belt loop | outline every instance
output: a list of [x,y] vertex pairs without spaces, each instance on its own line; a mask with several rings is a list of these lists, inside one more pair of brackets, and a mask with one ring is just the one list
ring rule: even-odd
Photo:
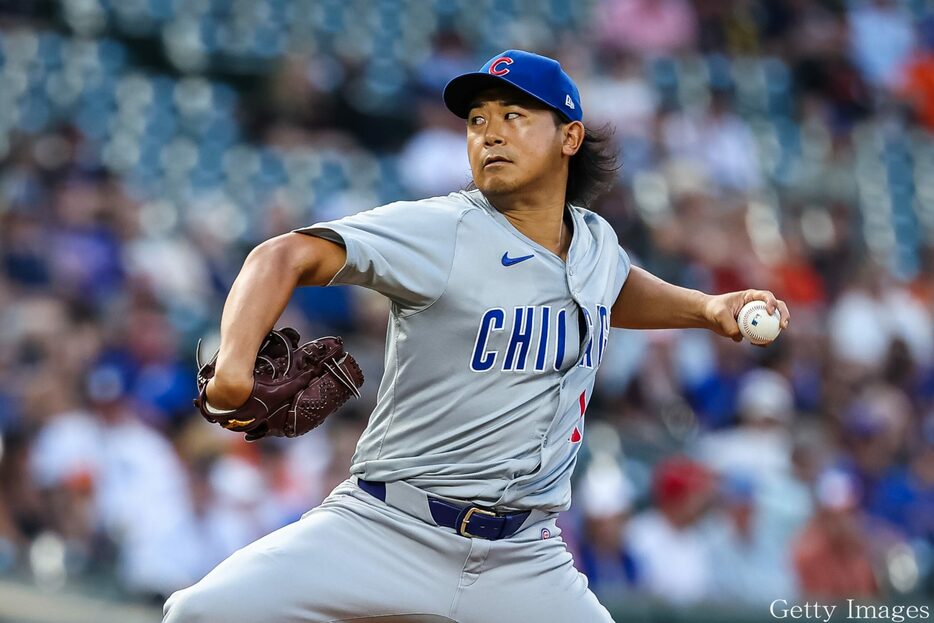
[[376,482],[363,480],[358,478],[357,485],[364,491],[383,502],[386,502],[386,485],[382,482]]

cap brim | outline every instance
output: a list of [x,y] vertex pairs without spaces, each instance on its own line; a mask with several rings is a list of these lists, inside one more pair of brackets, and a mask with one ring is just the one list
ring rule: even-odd
[[474,72],[455,77],[445,87],[443,93],[443,99],[448,109],[460,118],[467,119],[470,110],[470,106],[477,94],[485,90],[497,87],[506,86],[526,94],[550,108],[552,106],[534,94],[503,78],[483,72]]

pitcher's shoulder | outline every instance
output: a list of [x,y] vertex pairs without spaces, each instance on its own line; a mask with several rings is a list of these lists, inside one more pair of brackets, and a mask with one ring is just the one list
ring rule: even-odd
[[409,223],[414,227],[419,228],[429,225],[442,225],[446,223],[457,224],[464,214],[472,210],[480,209],[476,205],[460,195],[462,193],[452,193],[448,195],[431,197],[414,200],[404,200],[391,202],[357,214],[351,217],[356,219],[401,222]]
[[411,201],[397,203],[406,204],[410,210],[429,210],[445,214],[453,218],[458,219],[468,212],[483,209],[482,195],[478,196],[480,191],[457,191],[448,194]]

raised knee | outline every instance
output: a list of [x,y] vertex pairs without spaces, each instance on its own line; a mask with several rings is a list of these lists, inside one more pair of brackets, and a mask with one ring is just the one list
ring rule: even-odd
[[174,592],[165,603],[163,611],[164,616],[163,623],[207,623],[211,621],[217,621],[216,605],[206,591],[200,589],[198,585]]
[[203,580],[197,584],[172,594],[164,606],[164,614],[163,623],[255,623],[263,620],[270,612],[259,610],[264,607],[261,600],[249,599],[242,591],[230,590],[229,586],[220,585]]

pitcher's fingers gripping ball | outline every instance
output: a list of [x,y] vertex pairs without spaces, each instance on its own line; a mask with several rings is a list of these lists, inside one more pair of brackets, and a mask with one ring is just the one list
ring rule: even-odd
[[767,303],[758,299],[743,305],[737,317],[737,323],[741,334],[753,344],[758,345],[767,345],[776,339],[781,331],[782,317],[778,308],[774,309],[769,315]]
[[269,332],[260,347],[254,367],[254,385],[250,396],[244,404],[234,410],[220,411],[208,408],[205,391],[208,381],[214,376],[217,352],[208,363],[202,365],[199,356],[197,381],[199,392],[194,404],[208,421],[237,432],[244,432],[247,442],[268,436],[296,437],[313,430],[352,396],[359,397],[359,388],[364,382],[363,373],[353,357],[344,351],[341,337],[324,337],[301,344],[300,334],[290,327]]

